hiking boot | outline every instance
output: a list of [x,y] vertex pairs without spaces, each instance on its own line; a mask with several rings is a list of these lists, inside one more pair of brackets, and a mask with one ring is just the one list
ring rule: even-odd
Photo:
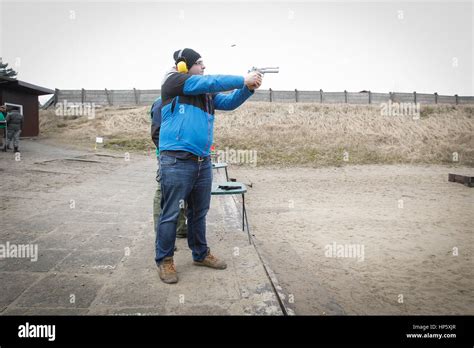
[[175,266],[173,261],[173,257],[166,257],[158,266],[160,279],[165,283],[171,284],[172,283],[176,283],[178,282],[178,278]]
[[14,150],[15,154],[17,152],[19,152],[19,148],[17,147],[15,147]]
[[216,269],[226,269],[227,265],[224,261],[219,259],[210,253],[210,249],[209,248],[206,257],[201,261],[193,261],[194,265],[200,266],[204,266]]

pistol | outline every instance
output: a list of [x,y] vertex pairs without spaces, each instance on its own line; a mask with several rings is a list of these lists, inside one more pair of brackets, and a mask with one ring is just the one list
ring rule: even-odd
[[257,71],[261,73],[261,74],[270,73],[279,73],[279,67],[267,67],[261,68],[253,67],[247,72],[249,73],[253,71]]

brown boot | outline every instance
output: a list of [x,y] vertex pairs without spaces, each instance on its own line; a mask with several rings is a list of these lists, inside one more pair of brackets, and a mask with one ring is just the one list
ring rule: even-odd
[[173,257],[167,257],[158,265],[160,279],[164,282],[169,284],[178,282],[178,278],[175,266],[173,261]]
[[194,265],[200,266],[204,266],[216,269],[226,269],[227,265],[224,261],[219,259],[210,253],[210,249],[209,248],[206,257],[201,261],[193,261]]

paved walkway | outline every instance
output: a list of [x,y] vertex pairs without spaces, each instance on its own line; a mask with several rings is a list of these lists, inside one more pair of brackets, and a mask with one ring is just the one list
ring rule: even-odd
[[[152,203],[156,185],[155,178],[156,159],[152,156],[131,155],[129,161],[118,155],[99,156],[93,151],[69,150],[41,140],[24,140],[21,145],[22,159],[16,162],[12,153],[0,153],[0,211],[2,215],[2,226],[0,230],[0,246],[32,244],[38,246],[38,260],[34,263],[28,258],[9,257],[0,259],[0,315],[98,314],[149,315],[162,314],[187,314],[222,315],[231,314],[282,315],[281,310],[269,279],[253,245],[249,245],[246,233],[240,230],[240,209],[231,197],[213,197],[208,220],[208,240],[213,252],[227,261],[228,269],[221,271],[193,266],[190,251],[185,240],[178,240],[175,259],[180,279],[178,284],[168,285],[160,282],[154,260],[154,237],[152,213]],[[214,180],[224,179],[219,173]]]

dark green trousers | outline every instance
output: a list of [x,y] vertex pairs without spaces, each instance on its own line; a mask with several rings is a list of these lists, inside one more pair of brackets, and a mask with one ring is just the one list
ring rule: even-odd
[[[153,211],[154,222],[155,230],[156,232],[156,226],[159,221],[161,210],[161,188],[158,184],[157,187],[154,198]],[[181,209],[180,213],[178,217],[177,230],[177,238],[187,238],[187,227],[185,215],[185,209]]]

